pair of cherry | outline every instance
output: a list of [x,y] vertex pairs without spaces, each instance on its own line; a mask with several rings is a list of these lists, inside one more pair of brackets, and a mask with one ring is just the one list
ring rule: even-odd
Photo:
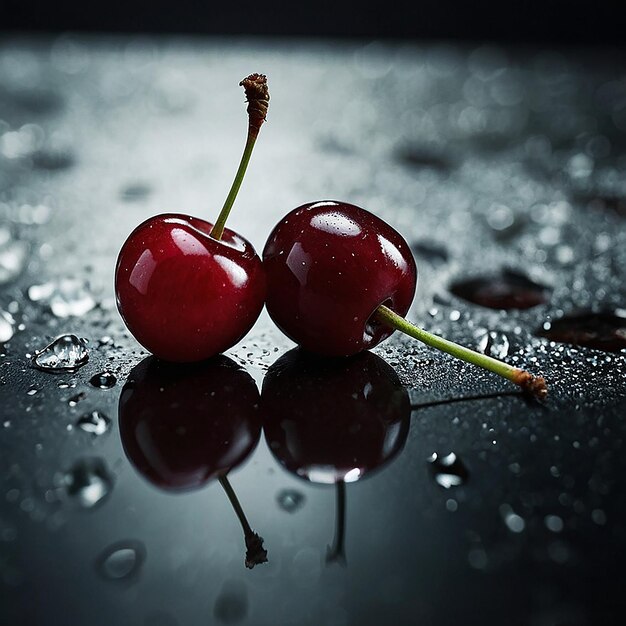
[[[229,358],[221,356],[193,364],[170,364],[151,357],[146,358],[131,371],[120,396],[119,409],[119,428],[123,447],[129,460],[139,473],[155,486],[169,492],[198,490],[214,479],[220,482],[242,525],[246,547],[246,566],[250,568],[267,560],[262,538],[252,530],[228,477],[229,473],[244,462],[256,447],[263,431],[272,454],[287,471],[313,483],[337,484],[339,497],[344,498],[343,483],[357,480],[388,463],[400,452],[407,438],[411,408],[407,391],[401,384],[394,370],[383,359],[367,351],[346,362],[342,359],[321,359],[297,348],[280,357],[264,376],[261,396],[252,377]],[[330,554],[340,553],[340,533]]]
[[248,102],[249,126],[245,149],[231,190],[215,225],[204,220],[180,214],[164,214],[149,219],[134,230],[121,249],[116,270],[116,296],[121,315],[136,339],[156,356],[166,360],[181,362],[201,361],[226,350],[243,338],[255,323],[265,303],[272,319],[285,334],[308,351],[330,356],[350,356],[377,345],[397,329],[432,346],[501,375],[542,399],[547,393],[544,379],[421,330],[404,319],[416,290],[417,269],[408,245],[400,234],[376,216],[356,206],[341,202],[325,201],[306,204],[290,212],[276,225],[265,246],[262,263],[250,242],[224,226],[244,176],[258,133],[267,113],[269,97],[265,75],[252,74],[242,81]]

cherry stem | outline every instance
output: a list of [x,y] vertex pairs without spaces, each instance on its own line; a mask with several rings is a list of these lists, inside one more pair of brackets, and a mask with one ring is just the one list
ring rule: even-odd
[[428,345],[469,363],[476,365],[494,373],[518,385],[526,392],[530,393],[542,401],[547,395],[547,387],[543,377],[537,377],[525,371],[486,355],[479,353],[426,331],[412,324],[382,304],[376,310],[373,316],[375,320],[382,324],[400,331]]
[[346,565],[346,560],[344,548],[345,536],[346,501],[345,486],[345,482],[341,480],[336,483],[336,519],[335,532],[332,546],[327,547],[326,563],[337,562],[344,566]]
[[218,240],[222,239],[225,225],[244,178],[259,131],[266,118],[270,98],[265,75],[257,74],[251,74],[240,82],[240,86],[244,87],[247,102],[248,122],[248,134],[243,154],[231,188],[220,213],[210,233],[211,237]]
[[249,524],[239,501],[226,475],[218,477],[219,482],[226,494],[239,520],[243,530],[246,548],[246,553],[245,564],[248,569],[252,569],[256,565],[267,562],[267,551],[263,546],[263,538],[253,531]]
[[218,478],[219,482],[226,494],[241,524],[245,537],[253,533],[253,531],[248,522],[240,503],[226,475],[225,475]]
[[223,234],[224,228],[246,172],[253,148],[255,144],[256,138],[249,133],[247,139],[243,154],[234,180],[228,195],[221,211],[209,235],[215,239],[220,240]]

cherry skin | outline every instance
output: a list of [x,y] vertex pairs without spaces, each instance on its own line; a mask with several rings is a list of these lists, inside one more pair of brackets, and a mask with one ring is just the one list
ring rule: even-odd
[[277,360],[270,368],[263,381],[262,398],[263,429],[270,450],[286,470],[308,481],[328,484],[357,481],[366,474],[386,464],[402,450],[408,434],[411,409],[408,393],[401,384],[394,370],[381,358],[370,352],[365,352],[347,359],[331,359],[320,357],[295,348]]
[[243,338],[254,324],[262,309],[266,292],[264,271],[260,259],[249,242],[229,229],[225,229],[220,240],[210,236],[213,225],[201,219],[179,214],[162,214],[148,219],[134,230],[123,245],[118,257],[115,275],[115,286],[118,309],[128,328],[138,341],[155,356],[168,361],[189,362],[206,359],[229,348]]
[[397,231],[376,216],[361,208],[344,202],[323,201],[303,205],[286,215],[273,230],[266,244],[263,255],[267,281],[267,310],[278,327],[297,344],[315,353],[332,356],[348,356],[373,347],[393,333],[392,328],[374,322],[370,319],[379,306],[384,304],[401,316],[406,315],[414,296],[417,279],[416,265],[407,243]]
[[119,409],[120,434],[125,453],[138,472],[152,484],[165,491],[182,491],[198,489],[214,478],[220,478],[247,459],[258,443],[261,431],[260,400],[257,387],[251,376],[230,359],[220,356],[205,362],[185,366],[169,364],[151,357],[146,358],[132,370],[120,396]]

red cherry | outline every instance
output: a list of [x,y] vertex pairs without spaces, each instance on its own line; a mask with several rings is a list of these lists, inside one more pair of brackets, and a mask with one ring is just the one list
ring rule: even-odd
[[399,233],[379,218],[363,209],[351,204],[333,201],[324,201],[304,205],[292,211],[275,227],[266,244],[263,255],[268,281],[267,308],[271,317],[284,333],[301,346],[316,353],[333,356],[347,356],[375,346],[391,334],[394,329],[373,322],[372,316],[380,305],[385,304],[401,315],[406,315],[414,296],[417,278],[416,266],[408,245]]
[[277,224],[267,241],[263,255],[267,278],[267,308],[270,315],[284,333],[301,346],[315,353],[334,356],[348,356],[374,346],[397,330],[449,354],[498,374],[540,399],[546,398],[547,389],[544,379],[430,333],[410,323],[403,317],[409,309],[416,287],[417,271],[409,246],[399,233],[383,221],[365,210],[350,204],[333,201],[322,201],[301,206],[290,213]]
[[239,167],[227,198],[215,224],[186,215],[166,214],[151,218],[136,228],[123,245],[118,258],[115,277],[115,285],[118,308],[127,326],[139,342],[155,355],[165,360],[187,362],[206,359],[227,349],[239,341],[251,328],[261,312],[265,295],[265,281],[262,265],[251,244],[232,231],[225,229],[225,224],[241,184],[269,104],[269,95],[265,75],[251,74],[239,84],[244,87],[248,103],[248,135]]
[[120,434],[125,453],[136,469],[151,483],[166,491],[181,491],[201,488],[212,479],[217,479],[230,501],[242,527],[246,548],[245,565],[250,568],[267,561],[267,552],[263,546],[263,538],[253,531],[226,474],[245,461],[255,448],[260,438],[261,426],[258,389],[251,376],[229,358],[221,356],[202,363],[184,366],[168,364],[151,357],[145,359],[132,370],[120,396],[119,409]]
[[373,353],[365,352],[347,359],[329,359],[316,356],[296,348],[284,355],[271,366],[263,381],[262,396],[263,430],[271,451],[285,469],[308,481],[322,483],[351,482],[361,479],[366,474],[386,464],[402,450],[408,434],[411,409],[408,393],[400,382],[396,373],[385,361]]
[[124,451],[133,465],[149,482],[162,489],[170,491],[180,491],[200,488],[211,480],[223,476],[247,459],[258,443],[261,431],[260,400],[256,384],[248,373],[227,357],[220,356],[202,363],[185,366],[168,364],[151,357],[146,358],[131,371],[120,396],[119,407],[119,428]]
[[202,360],[226,350],[240,340],[251,328],[261,312],[265,296],[265,278],[261,262],[251,243],[227,228],[220,241],[210,236],[213,225],[203,220],[183,215],[165,214],[150,218],[135,229],[123,245],[118,258],[115,279],[118,308],[127,326],[139,342],[156,356],[165,360],[183,362]]
[[394,370],[384,360],[368,351],[346,359],[327,359],[296,349],[287,353],[271,366],[263,381],[262,398],[263,428],[270,450],[286,470],[313,483],[336,484],[336,534],[326,556],[326,562],[345,562],[345,518],[346,502],[345,483],[359,480],[369,473],[387,464],[400,453],[407,439],[411,409],[408,393],[401,384]]

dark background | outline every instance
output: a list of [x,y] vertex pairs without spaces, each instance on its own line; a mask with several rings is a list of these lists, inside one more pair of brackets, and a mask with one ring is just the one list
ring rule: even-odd
[[265,1],[211,2],[195,0],[129,0],[122,2],[84,2],[73,0],[63,2],[11,0],[2,0],[0,18],[0,30],[45,31],[74,30],[116,32],[158,32],[259,35],[404,38],[459,38],[467,40],[480,40],[607,44],[624,43],[624,14],[616,0],[583,3],[564,0],[511,0],[499,2],[484,0],[461,1],[455,0],[435,0],[388,2],[352,2],[332,0],[290,3],[274,0]]

